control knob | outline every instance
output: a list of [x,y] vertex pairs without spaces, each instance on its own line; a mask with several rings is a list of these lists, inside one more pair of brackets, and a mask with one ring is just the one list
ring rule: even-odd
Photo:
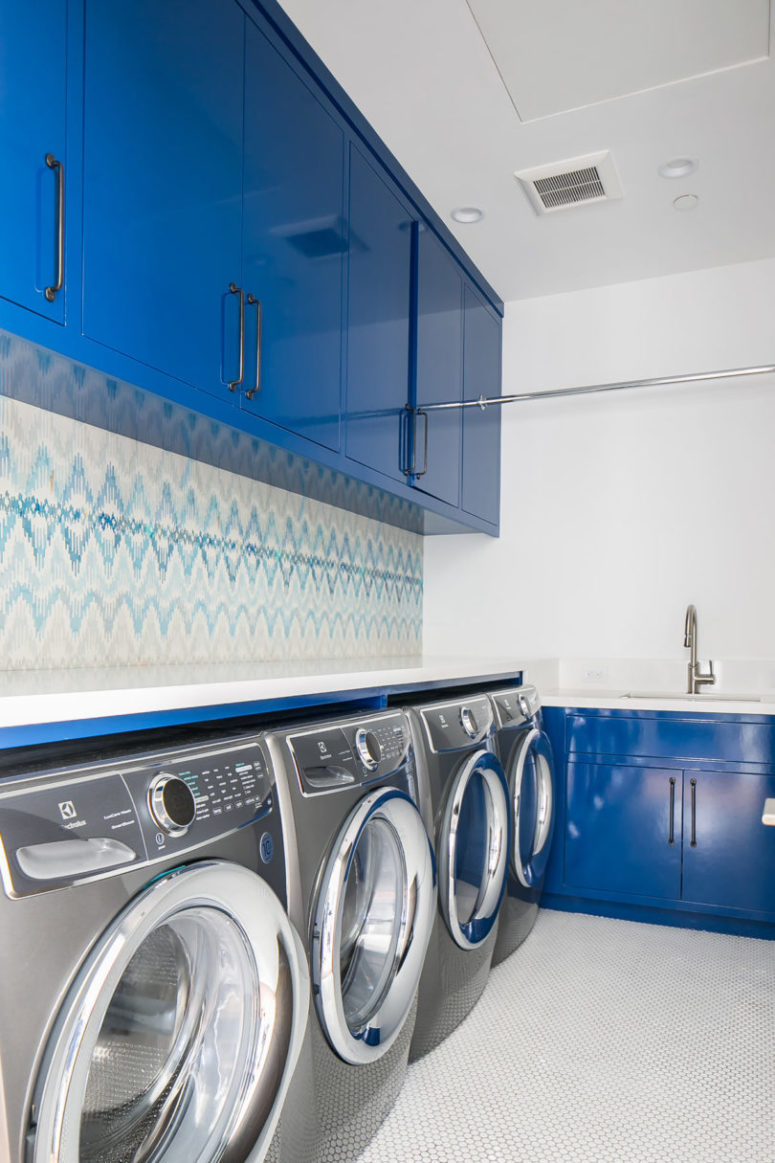
[[364,767],[369,771],[374,771],[378,766],[382,758],[382,748],[379,740],[374,732],[359,727],[355,736],[355,745],[358,756]]
[[188,831],[196,816],[196,800],[191,790],[184,780],[177,776],[162,772],[155,777],[149,788],[148,801],[151,814],[155,822],[163,831],[172,836],[182,836]]
[[462,706],[460,712],[460,718],[461,724],[466,734],[471,738],[475,738],[479,730],[477,722],[473,712],[471,708],[467,706]]

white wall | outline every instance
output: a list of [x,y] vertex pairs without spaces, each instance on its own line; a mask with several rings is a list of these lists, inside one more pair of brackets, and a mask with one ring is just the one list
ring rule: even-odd
[[[683,659],[682,632],[686,603],[698,605],[701,657],[775,659],[775,377],[760,378],[508,406],[503,409],[502,534],[498,541],[477,534],[426,540],[424,646],[429,654],[456,648],[467,653],[514,653],[520,657]],[[775,362],[775,261],[760,262],[508,304],[504,330],[504,393]]]

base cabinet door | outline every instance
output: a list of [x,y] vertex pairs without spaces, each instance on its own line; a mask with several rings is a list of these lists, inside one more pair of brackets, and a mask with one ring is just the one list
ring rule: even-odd
[[564,879],[566,888],[676,900],[681,898],[681,772],[666,768],[570,762],[567,769],[567,796],[564,847]]
[[348,458],[369,466],[398,481],[405,481],[406,451],[403,438],[407,420],[406,405],[409,398],[412,235],[412,215],[386,177],[352,144],[350,151],[350,231],[347,330],[346,451]]
[[297,67],[249,19],[247,23],[243,282],[248,296],[246,331],[246,361],[243,406],[265,419],[335,451],[340,448],[343,282],[348,241],[344,196],[345,135],[343,130]]
[[775,777],[732,770],[708,772],[686,770],[684,777],[683,901],[775,915],[775,829],[762,825],[761,820],[765,799],[775,796]]
[[68,172],[66,150],[66,56],[67,0],[4,0],[0,7],[0,224],[0,296],[59,323],[64,322],[63,251],[66,223],[64,214]]
[[230,0],[140,0],[124,5],[107,0],[86,0],[85,47],[83,330],[88,337],[187,384],[215,393],[228,393],[226,383],[237,378],[239,363],[239,297],[228,289],[240,283],[241,237],[244,13]]

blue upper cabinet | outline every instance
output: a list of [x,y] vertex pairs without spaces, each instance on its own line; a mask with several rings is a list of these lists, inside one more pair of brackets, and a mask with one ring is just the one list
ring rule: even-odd
[[404,441],[410,385],[410,331],[413,215],[388,179],[354,144],[350,146],[349,261],[347,333],[346,456],[399,481],[405,480],[406,451]]
[[[462,509],[497,526],[499,517],[501,407],[497,405],[484,409],[468,408],[463,411]],[[473,400],[500,395],[501,390],[501,320],[470,283],[464,285],[464,400]]]
[[344,186],[345,133],[297,66],[249,20],[247,28],[246,64],[243,282],[248,296],[244,406],[271,422],[336,451],[340,447],[343,287],[348,238]]
[[[498,393],[500,369],[500,300],[476,272],[429,204],[296,30],[276,0],[36,0],[5,0],[0,6],[0,325],[76,361],[183,404],[276,446],[399,497],[410,506],[387,506],[396,519],[421,524],[425,531],[498,530],[498,411],[421,412],[424,405]],[[275,478],[286,480],[279,457]]]
[[59,323],[64,322],[64,255],[67,166],[66,145],[66,60],[67,0],[4,0],[0,7],[0,266],[0,296]]
[[85,47],[83,330],[88,337],[187,384],[212,392],[229,392],[225,384],[237,378],[239,357],[239,296],[228,289],[241,283],[242,147],[245,14],[229,0],[133,0],[133,4],[116,4],[111,0],[86,0]]
[[[462,400],[463,372],[463,276],[458,264],[436,235],[424,226],[418,231],[416,369],[415,400],[418,410],[429,404]],[[416,417],[412,454],[417,473],[413,481],[416,488],[456,507],[460,505],[462,416],[460,408],[447,411],[432,412]]]

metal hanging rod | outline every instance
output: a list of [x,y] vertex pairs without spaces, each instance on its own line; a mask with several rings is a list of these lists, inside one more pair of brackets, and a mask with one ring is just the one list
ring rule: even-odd
[[413,410],[420,413],[477,407],[484,411],[488,406],[583,395],[672,385],[775,373],[775,364],[645,379],[521,393],[490,397],[481,396],[477,399],[465,401],[454,401],[426,404]]

